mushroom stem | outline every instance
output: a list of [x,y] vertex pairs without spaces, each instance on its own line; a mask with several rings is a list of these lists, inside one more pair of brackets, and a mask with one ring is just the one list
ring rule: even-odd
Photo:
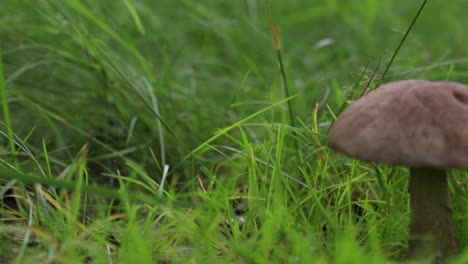
[[442,169],[426,168],[410,168],[410,174],[409,191],[410,195],[411,219],[409,243],[409,253],[411,257],[420,257],[433,255],[435,254],[444,257],[456,254],[458,250],[452,213],[452,209],[448,187],[446,172]]

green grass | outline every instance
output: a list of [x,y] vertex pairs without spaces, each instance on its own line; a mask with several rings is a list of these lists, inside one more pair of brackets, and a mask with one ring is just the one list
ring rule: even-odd
[[[409,217],[406,169],[358,162],[329,150],[326,143],[328,128],[349,96],[356,99],[368,82],[373,89],[379,82],[413,78],[468,82],[466,1],[429,1],[414,25],[383,80],[379,79],[390,61],[422,2],[398,0],[333,1],[329,0],[245,1],[188,0],[94,1],[64,0],[19,1],[4,0],[0,9],[0,85],[1,111],[0,136],[0,263],[9,263],[359,263],[398,263],[405,259]],[[465,171],[452,171],[450,181],[458,237],[462,248],[468,248],[468,202]],[[273,22],[281,35],[281,52],[288,88],[285,92],[268,22],[270,7]],[[466,249],[453,263],[467,263],[468,253]]]

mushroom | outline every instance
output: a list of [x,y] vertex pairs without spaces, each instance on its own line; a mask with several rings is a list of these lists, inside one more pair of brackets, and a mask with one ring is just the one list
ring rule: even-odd
[[330,147],[350,156],[364,161],[409,167],[410,173],[409,187],[411,216],[409,244],[409,257],[427,256],[434,254],[443,257],[454,255],[459,251],[457,244],[448,187],[446,169],[451,168],[459,168],[468,169],[468,86],[452,82],[435,82],[419,80],[403,80],[385,84],[367,94],[352,104],[336,119],[329,132],[328,143]]

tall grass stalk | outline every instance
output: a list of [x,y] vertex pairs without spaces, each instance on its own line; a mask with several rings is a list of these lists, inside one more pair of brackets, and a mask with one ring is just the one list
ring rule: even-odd
[[4,76],[2,48],[0,45],[0,98],[2,105],[3,116],[4,120],[4,124],[8,140],[8,142],[12,157],[15,157],[17,152],[15,145],[15,141],[14,137],[12,124],[10,114],[7,95],[7,89]]

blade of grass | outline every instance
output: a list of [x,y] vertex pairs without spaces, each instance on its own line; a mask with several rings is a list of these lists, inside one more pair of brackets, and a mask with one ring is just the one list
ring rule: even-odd
[[[56,179],[57,178],[48,178],[35,175],[29,174],[24,173],[3,167],[4,168],[0,168],[0,178],[11,180],[17,180],[24,183],[28,183],[41,184],[48,185],[60,188],[64,188],[70,190],[76,190],[76,183],[74,182]],[[85,193],[91,194],[103,197],[122,199],[122,193],[115,189],[100,187],[96,185],[89,184],[82,186],[81,191]],[[164,203],[164,200],[154,196],[150,196],[143,193],[132,193],[132,195],[127,196],[132,200],[138,202],[143,202],[152,204],[162,202],[160,203]]]
[[378,70],[379,70],[381,62],[381,59],[379,59],[379,61],[376,67],[371,76],[366,84],[359,97],[359,98],[363,96],[367,93],[368,89],[370,86],[370,85],[374,79]]
[[292,99],[296,96],[291,96],[273,104],[254,113],[238,121],[231,125],[220,130],[213,136],[201,144],[193,150],[186,156],[184,157],[183,161],[191,157],[195,156],[195,154],[201,150],[209,144],[221,136],[225,134],[231,130],[237,127],[241,124],[267,111]]
[[134,6],[133,6],[131,1],[127,0],[123,0],[124,3],[131,15],[140,33],[140,34],[145,35],[145,30],[140,18]]
[[12,155],[15,156],[16,154],[15,142],[12,128],[9,109],[7,99],[6,85],[3,73],[3,59],[2,50],[0,46],[0,99],[2,104],[3,116],[3,117],[5,121],[5,126],[7,134],[8,142]]
[[392,64],[399,51],[406,39],[417,20],[419,16],[422,12],[427,2],[427,0],[424,0],[415,16],[414,17],[412,21],[404,35],[399,43],[390,60],[380,78],[380,80],[383,80],[385,76]]

